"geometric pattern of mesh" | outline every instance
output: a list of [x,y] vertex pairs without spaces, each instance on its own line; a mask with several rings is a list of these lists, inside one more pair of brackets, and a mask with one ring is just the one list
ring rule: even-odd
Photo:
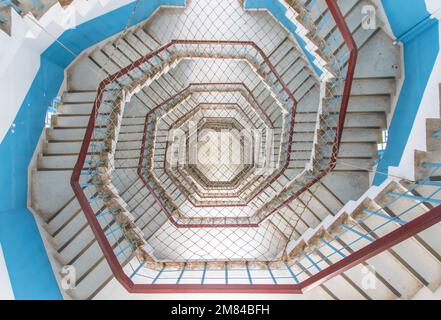
[[[318,97],[320,80],[302,49],[287,31],[268,12],[244,10],[244,4],[238,1],[187,1],[185,9],[163,8],[144,26],[151,38],[137,39],[157,49],[145,55],[118,41],[104,49],[106,54],[97,75],[101,81],[91,120],[87,154],[81,155],[77,165],[82,164],[80,182],[82,191],[95,215],[108,217],[101,221],[103,230],[122,265],[136,257],[155,269],[162,264],[203,263],[215,269],[228,263],[278,263],[290,261],[290,246],[301,234],[295,231],[316,188],[320,187],[319,179],[332,169],[338,149],[340,106],[348,59],[347,49],[343,46],[338,57],[329,58],[324,100],[310,99],[308,104],[297,103],[309,95]],[[300,151],[294,147],[301,141],[307,123],[315,123],[314,143]],[[126,46],[125,55],[117,50],[119,45]],[[140,1],[137,11],[150,4]],[[295,226],[289,233],[288,226]]]

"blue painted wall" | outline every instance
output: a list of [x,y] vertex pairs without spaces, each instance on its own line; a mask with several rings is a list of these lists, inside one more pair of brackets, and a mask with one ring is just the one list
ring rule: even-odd
[[[405,78],[390,126],[389,131],[388,143],[382,159],[379,162],[377,170],[383,173],[387,172],[389,166],[398,166],[400,162],[428,81],[439,52],[439,29],[438,20],[430,18],[430,14],[427,10],[424,0],[382,0],[383,5],[395,36],[403,43],[404,51],[404,58]],[[386,179],[386,175],[376,174],[373,183],[378,186]]]
[[[44,247],[33,216],[26,208],[27,192],[27,169],[40,135],[43,128],[46,111],[51,102],[58,93],[64,77],[64,69],[73,61],[74,56],[55,41],[41,56],[40,67],[14,121],[15,125],[15,134],[10,129],[0,145],[0,242],[2,246],[15,297],[19,299],[62,299]],[[127,24],[134,8],[134,2],[64,32],[58,40],[77,54],[91,46],[123,30]],[[136,24],[148,18],[160,5],[170,5],[185,6],[185,0],[151,0],[147,2],[141,2],[138,9],[131,19],[131,25]]]

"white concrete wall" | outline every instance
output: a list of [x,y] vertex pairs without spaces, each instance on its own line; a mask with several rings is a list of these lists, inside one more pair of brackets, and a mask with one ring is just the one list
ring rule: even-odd
[[[0,144],[11,125],[25,97],[40,66],[40,55],[66,30],[74,27],[127,4],[135,0],[96,0],[92,1],[82,0],[74,0],[72,4],[64,10],[58,3],[51,8],[36,23],[32,16],[21,17],[12,9],[12,27],[10,36],[0,30],[0,48],[7,48],[7,50],[0,50],[0,94],[2,98],[0,124]],[[48,31],[43,31],[41,27]]]
[[2,248],[0,243],[0,300],[12,300],[14,299],[14,295],[12,289],[8,272],[3,254]]
[[437,17],[439,18],[440,17],[441,9],[441,4],[439,0],[425,0],[428,11]]

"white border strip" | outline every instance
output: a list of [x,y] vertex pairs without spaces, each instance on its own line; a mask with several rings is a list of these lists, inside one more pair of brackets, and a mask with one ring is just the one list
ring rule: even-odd
[[10,280],[8,271],[6,265],[5,259],[4,258],[1,243],[0,246],[0,300],[15,300]]

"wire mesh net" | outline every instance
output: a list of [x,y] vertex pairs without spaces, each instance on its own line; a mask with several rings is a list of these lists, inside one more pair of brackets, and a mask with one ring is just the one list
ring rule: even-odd
[[[89,125],[89,142],[86,135],[85,150],[80,179],[80,185],[120,264],[125,265],[135,257],[139,264],[158,270],[188,266],[227,270],[229,266],[243,266],[255,263],[266,270],[270,263],[295,263],[290,256],[290,245],[305,232],[305,216],[314,215],[307,206],[314,199],[314,191],[321,187],[319,179],[332,169],[338,152],[339,120],[348,56],[346,46],[337,46],[338,56],[327,54],[328,65],[324,96],[320,101],[320,77],[294,36],[266,11],[248,9],[241,1],[186,1],[185,7],[162,8],[140,27],[122,32],[118,37],[90,55],[95,64],[96,77],[101,82]],[[138,1],[134,15],[154,5],[148,1]],[[330,18],[325,26],[336,26]],[[292,273],[288,264],[284,272]]]

